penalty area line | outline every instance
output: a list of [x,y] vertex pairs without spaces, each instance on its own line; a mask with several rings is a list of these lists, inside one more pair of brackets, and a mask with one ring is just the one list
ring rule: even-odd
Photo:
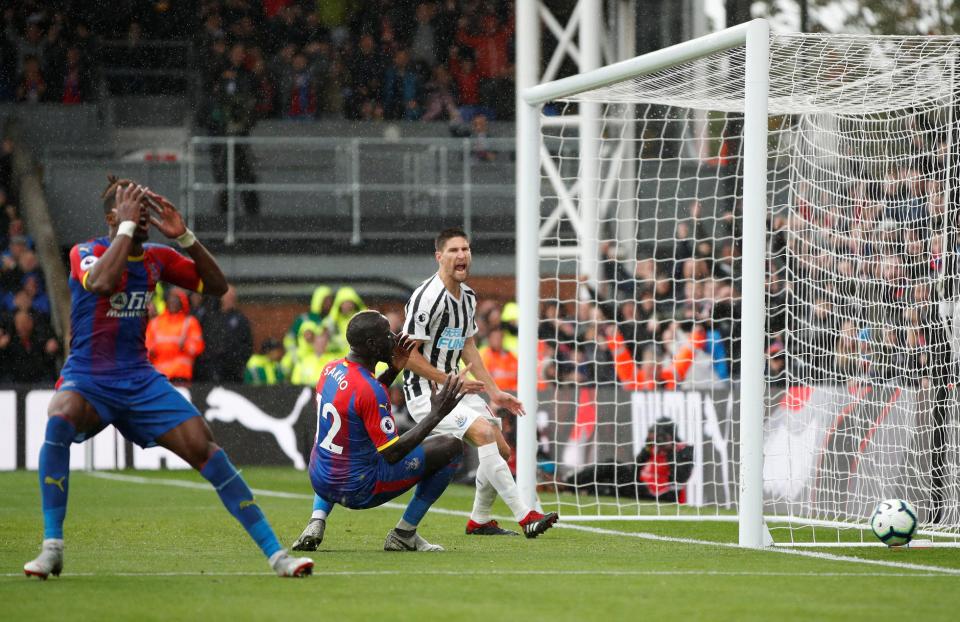
[[[862,564],[894,569],[914,571],[918,573],[935,573],[941,576],[960,576],[960,568],[953,568],[883,560],[868,559],[807,550],[796,550],[779,547],[767,547],[762,549],[755,549],[758,553],[781,554],[837,562]],[[555,527],[600,535],[635,538],[650,541],[745,550],[737,544],[667,536],[642,532],[632,532],[560,522]],[[173,486],[198,490],[212,490],[210,484],[165,478],[152,478],[114,473],[91,471],[81,473],[97,478],[137,484]],[[313,495],[261,489],[251,489],[254,494],[266,497],[293,499],[313,500]],[[469,518],[469,512],[432,507],[430,513]],[[378,507],[388,509],[405,509],[405,505],[389,502]],[[501,520],[513,520],[512,517],[495,517]]]

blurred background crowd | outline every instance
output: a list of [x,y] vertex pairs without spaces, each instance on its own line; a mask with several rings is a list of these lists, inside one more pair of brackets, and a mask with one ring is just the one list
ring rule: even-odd
[[[5,4],[0,52],[0,101],[78,103],[97,99],[102,62],[123,53],[125,65],[133,69],[151,69],[163,65],[165,50],[142,43],[190,37],[201,69],[204,111],[201,120],[207,127],[224,123],[224,117],[252,125],[259,118],[313,119],[321,116],[370,120],[444,121],[469,124],[476,115],[504,120],[513,117],[513,3],[499,0],[374,0],[360,3],[343,0],[301,1],[203,0],[180,2],[121,2],[108,14],[90,3],[61,0],[18,0]],[[130,75],[124,88],[134,91],[147,80]],[[104,48],[99,41],[125,42],[125,46]]]

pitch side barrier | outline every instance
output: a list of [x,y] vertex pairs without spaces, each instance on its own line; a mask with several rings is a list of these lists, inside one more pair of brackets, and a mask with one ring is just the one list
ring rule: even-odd
[[[870,482],[891,481],[905,490],[928,489],[933,427],[927,423],[929,397],[922,389],[876,385],[867,397],[837,386],[783,388],[768,396],[765,429],[765,499],[799,515],[827,502],[846,513],[859,514],[874,502]],[[586,391],[581,387],[563,387],[539,392],[540,409],[556,409],[556,419],[540,430],[542,444],[541,467],[555,469],[558,481],[591,464],[629,464],[642,448],[651,425],[664,416],[675,423],[679,441],[694,446],[693,471],[686,488],[687,505],[736,508],[739,448],[737,419],[739,390],[728,386],[699,390],[631,393],[608,386]],[[181,389],[208,421],[216,437],[238,464],[306,467],[315,432],[315,404],[312,388],[291,386],[259,387],[202,384]],[[48,386],[17,385],[0,390],[0,470],[36,469],[45,426],[47,406],[54,393]],[[112,427],[71,452],[71,469],[187,469],[188,465],[162,448],[141,449],[123,439]],[[554,491],[541,489],[541,497],[546,501]]]

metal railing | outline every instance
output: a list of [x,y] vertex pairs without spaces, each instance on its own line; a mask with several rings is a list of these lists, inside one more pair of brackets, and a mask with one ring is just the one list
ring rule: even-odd
[[[477,216],[474,204],[480,199],[485,203],[485,215],[497,215],[496,202],[507,205],[512,217],[515,141],[511,138],[408,138],[397,140],[356,138],[286,137],[191,137],[181,167],[181,198],[189,226],[208,237],[221,238],[228,245],[244,239],[269,239],[281,234],[292,239],[328,239],[349,234],[351,244],[359,245],[371,231],[363,224],[368,217],[457,217],[465,230],[470,234]],[[349,214],[350,228],[277,230],[260,219],[256,227],[239,227],[242,193],[307,195],[315,198],[292,200],[304,210],[296,214],[317,217]],[[414,239],[428,234],[397,229],[376,231],[377,239]],[[245,177],[249,166],[257,176],[256,182],[238,180]],[[218,216],[220,192],[225,196],[225,212]],[[512,225],[501,237],[513,237]],[[324,204],[319,197],[329,197],[333,204]],[[266,213],[277,215],[276,205]],[[487,179],[478,182],[478,172]],[[300,157],[312,154],[314,159]]]

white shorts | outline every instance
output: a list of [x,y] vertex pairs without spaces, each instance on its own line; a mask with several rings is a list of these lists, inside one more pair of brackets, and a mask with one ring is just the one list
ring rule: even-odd
[[[494,415],[483,398],[476,394],[466,394],[455,409],[448,414],[434,429],[430,435],[449,434],[463,440],[464,435],[477,418],[485,418],[497,427],[501,427],[500,419]],[[408,411],[413,419],[419,423],[431,410],[430,395],[421,395],[406,403]]]

